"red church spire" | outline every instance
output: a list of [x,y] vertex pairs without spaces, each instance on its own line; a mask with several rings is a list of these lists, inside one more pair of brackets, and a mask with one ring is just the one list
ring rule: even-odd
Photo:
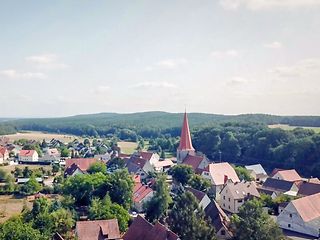
[[189,127],[187,115],[186,111],[184,114],[183,126],[182,126],[180,142],[178,149],[179,150],[193,150],[194,152],[194,149],[192,145],[191,137]]

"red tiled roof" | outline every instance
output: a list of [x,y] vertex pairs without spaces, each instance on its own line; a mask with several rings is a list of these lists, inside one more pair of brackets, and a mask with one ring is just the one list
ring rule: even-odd
[[145,185],[141,185],[138,189],[137,187],[141,184],[138,184],[136,188],[136,184],[135,186],[134,189],[135,187],[133,194],[133,201],[137,203],[143,200],[146,196],[152,192],[154,191],[149,187]]
[[179,239],[177,235],[161,224],[157,222],[154,226],[142,217],[138,215],[130,226],[128,230],[123,237],[124,240],[175,240]]
[[280,170],[278,169],[272,176],[276,175],[278,173],[282,178],[282,180],[290,181],[294,182],[295,181],[300,181],[301,179],[300,175],[297,173],[295,169],[285,170]]
[[298,199],[292,201],[293,206],[294,206],[301,217],[305,222],[308,222],[314,219],[319,218],[320,220],[320,193],[316,194],[308,196]]
[[133,179],[134,183],[141,183],[141,176],[139,175],[133,175]]
[[28,156],[33,156],[33,155],[35,152],[35,150],[20,150],[19,155],[19,156],[30,157]]
[[120,233],[117,219],[111,219],[109,220],[105,220],[85,221],[78,221],[76,224],[76,234],[79,240],[97,240],[101,239],[102,235],[106,237],[102,239],[120,239]]
[[224,184],[225,180],[225,177],[232,180],[232,182],[240,182],[240,181],[235,171],[232,166],[228,163],[227,162],[223,162],[221,163],[213,163],[208,165],[206,169],[206,171],[208,171],[213,180],[215,184],[216,185],[220,185]]
[[182,127],[180,141],[178,149],[181,150],[194,150],[193,146],[192,145],[191,137],[189,127],[187,115],[186,111],[184,114],[184,118]]
[[77,165],[81,171],[87,171],[93,163],[97,162],[99,160],[92,158],[71,158],[73,159],[68,159],[67,158],[65,167],[66,169],[68,168],[73,164]]
[[5,154],[8,150],[4,147],[0,147],[0,154],[5,155]]
[[139,152],[139,155],[142,156],[140,157],[149,161],[153,155],[155,153],[151,152]]
[[184,159],[183,164],[189,165],[195,170],[197,169],[204,158],[203,156],[198,156],[186,155],[188,156]]

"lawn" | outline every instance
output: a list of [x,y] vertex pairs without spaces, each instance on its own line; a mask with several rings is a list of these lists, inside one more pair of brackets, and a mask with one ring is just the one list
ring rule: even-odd
[[41,141],[44,139],[47,141],[49,141],[54,138],[63,142],[70,142],[76,139],[83,140],[79,137],[71,135],[59,134],[48,133],[33,131],[29,131],[31,132],[21,132],[14,134],[9,135],[5,135],[5,137],[8,137],[12,142],[16,140],[23,139],[32,140]]
[[29,202],[25,199],[27,198],[17,198],[13,195],[0,195],[0,223],[2,223],[12,216],[17,215],[22,211],[24,204],[26,204],[28,208],[31,208],[32,206],[32,202]]
[[121,149],[121,152],[127,154],[131,154],[135,152],[137,147],[137,143],[135,142],[128,142],[124,141],[120,141],[119,140],[118,145]]
[[268,125],[269,128],[280,128],[286,130],[292,130],[296,128],[297,128],[301,127],[299,128],[311,129],[315,131],[316,133],[320,133],[320,127],[312,127],[296,126],[292,126],[284,124],[275,124],[273,125]]
[[42,167],[46,170],[52,170],[52,166],[50,165],[35,165],[31,164],[33,165],[21,164],[17,164],[19,165],[13,165],[1,166],[0,169],[2,169],[8,172],[8,173],[12,173],[10,172],[14,171],[15,167],[17,167],[23,170],[26,166],[27,167],[32,170],[37,169],[41,167]]

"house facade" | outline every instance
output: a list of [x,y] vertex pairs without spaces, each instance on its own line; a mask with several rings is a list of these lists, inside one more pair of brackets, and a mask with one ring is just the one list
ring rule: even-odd
[[304,234],[316,237],[319,237],[320,231],[319,233],[320,225],[320,193],[316,194],[291,201],[277,217],[277,221],[280,227],[284,229]]
[[266,172],[262,166],[261,164],[257,164],[253,165],[248,165],[244,167],[249,171],[251,177],[257,182],[264,182],[268,177],[267,173]]
[[260,198],[260,195],[256,187],[256,186],[255,182],[238,182],[232,183],[234,182],[228,181],[224,186],[220,193],[220,201],[219,201],[221,208],[231,213],[238,213],[240,208],[245,202],[254,198]]
[[32,150],[21,150],[19,153],[19,162],[38,162],[39,158],[39,156],[37,152],[38,151]]
[[7,148],[3,147],[0,147],[0,164],[2,164],[9,159],[9,150],[8,152]]

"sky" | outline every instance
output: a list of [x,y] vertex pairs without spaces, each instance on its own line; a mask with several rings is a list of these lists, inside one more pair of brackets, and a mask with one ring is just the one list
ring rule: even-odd
[[101,112],[130,112],[153,111],[183,112],[186,107],[189,112],[201,112],[223,114],[262,113],[285,115],[320,115],[320,0],[314,0],[64,0],[46,1],[0,0],[0,100],[1,104],[0,117],[52,117]]

